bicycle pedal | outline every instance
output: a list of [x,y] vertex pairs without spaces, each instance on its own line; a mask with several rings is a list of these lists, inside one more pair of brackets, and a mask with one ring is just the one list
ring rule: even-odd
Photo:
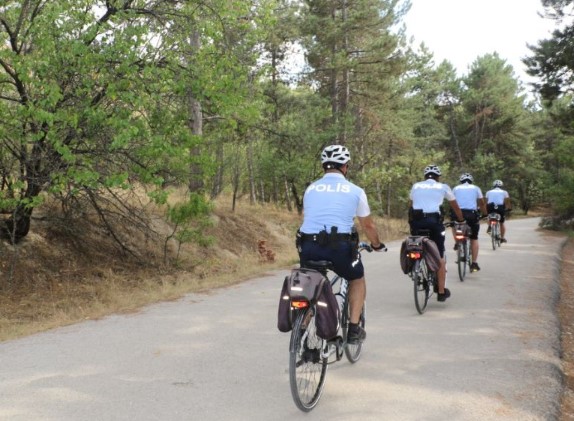
[[328,341],[325,349],[321,353],[321,358],[328,358],[335,354],[338,362],[341,358],[343,353],[343,340],[341,336],[336,336]]
[[326,346],[326,347],[321,353],[321,358],[323,359],[327,359],[336,352],[336,345],[331,343]]
[[339,336],[337,343],[337,361],[339,360],[343,357],[344,349],[344,343],[342,338],[340,337]]

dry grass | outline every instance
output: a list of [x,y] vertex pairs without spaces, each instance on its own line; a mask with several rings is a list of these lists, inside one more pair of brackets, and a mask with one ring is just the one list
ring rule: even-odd
[[[270,270],[292,266],[298,261],[294,243],[294,234],[301,221],[300,215],[269,205],[251,205],[239,202],[234,213],[230,208],[231,199],[224,197],[216,202],[212,218],[213,224],[204,234],[214,237],[214,244],[208,247],[186,244],[181,247],[178,265],[163,265],[163,238],[151,239],[134,236],[133,243],[140,244],[140,259],[120,253],[108,236],[94,228],[90,221],[76,221],[73,226],[60,223],[55,219],[34,219],[30,235],[16,247],[3,242],[0,247],[0,342],[85,320],[96,319],[115,313],[134,312],[146,305],[161,301],[177,299],[190,292],[198,292],[228,286]],[[407,222],[376,218],[384,242],[406,235]],[[275,257],[273,262],[258,252],[258,243],[262,240]],[[44,214],[53,214],[56,209],[43,209]]]

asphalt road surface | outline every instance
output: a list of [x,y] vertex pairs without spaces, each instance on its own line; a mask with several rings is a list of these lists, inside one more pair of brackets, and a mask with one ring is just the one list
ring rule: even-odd
[[448,281],[453,296],[444,303],[432,300],[424,316],[415,311],[412,283],[399,267],[399,241],[388,243],[389,252],[364,255],[368,283],[367,328],[368,335],[361,360],[353,366],[344,359],[330,366],[323,396],[317,407],[307,415],[299,411],[291,399],[288,374],[288,351],[289,335],[276,330],[276,315],[281,283],[288,271],[277,271],[210,294],[193,294],[177,301],[150,306],[136,314],[115,316],[87,322],[0,344],[0,420],[20,421],[135,420],[311,420],[557,420],[562,381],[559,353],[559,328],[555,305],[558,295],[559,250],[564,240],[537,231],[538,218],[508,221],[508,243],[493,251],[482,226],[479,262],[483,269],[460,282],[456,271],[452,237],[447,232]]

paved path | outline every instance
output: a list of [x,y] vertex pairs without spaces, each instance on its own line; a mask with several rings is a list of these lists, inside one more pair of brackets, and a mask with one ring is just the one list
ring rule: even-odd
[[449,264],[448,284],[453,296],[443,304],[432,300],[424,316],[415,311],[411,281],[400,271],[398,251],[401,242],[391,242],[387,254],[374,253],[364,256],[368,282],[367,341],[362,359],[354,366],[343,360],[330,367],[323,397],[316,408],[306,416],[297,409],[291,399],[288,376],[288,335],[276,331],[276,312],[281,282],[287,271],[278,271],[208,295],[192,294],[178,301],[153,305],[136,314],[109,317],[98,321],[91,321],[0,344],[0,420],[20,421],[135,420],[139,421],[214,420],[358,420],[556,420],[562,388],[559,353],[559,329],[554,307],[558,296],[557,257],[563,240],[537,232],[537,219],[509,220],[507,236],[510,242],[493,252],[484,233],[481,241],[480,272],[469,275],[464,283],[458,282],[451,236],[447,241]]

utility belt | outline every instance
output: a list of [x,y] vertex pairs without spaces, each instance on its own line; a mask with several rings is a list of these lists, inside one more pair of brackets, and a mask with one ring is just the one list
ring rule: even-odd
[[337,242],[344,241],[352,241],[354,237],[353,234],[334,234],[336,235],[329,234],[325,231],[315,234],[298,233],[302,241],[325,242],[326,239],[328,242],[333,241]]
[[[463,214],[463,218],[465,219],[467,223],[471,224],[478,223],[479,221],[479,215],[480,215],[478,210],[470,209],[462,209],[461,207],[461,213]],[[450,215],[453,220],[457,219],[455,212],[452,209]]]
[[317,243],[318,245],[325,246],[329,245],[334,246],[342,242],[347,242],[352,243],[358,246],[359,236],[357,232],[353,229],[352,233],[337,233],[337,227],[332,227],[330,232],[323,230],[316,234],[303,233],[297,230],[296,239],[296,246],[300,251],[300,246],[303,242],[307,242],[309,241]]
[[435,218],[439,221],[442,216],[440,212],[438,212],[426,213],[421,210],[423,209],[412,209],[411,207],[411,220],[418,220],[426,218]]
[[492,202],[488,203],[487,204],[487,210],[489,213],[494,212],[498,212],[498,213],[506,211],[505,210],[505,206],[504,204],[498,205]]

